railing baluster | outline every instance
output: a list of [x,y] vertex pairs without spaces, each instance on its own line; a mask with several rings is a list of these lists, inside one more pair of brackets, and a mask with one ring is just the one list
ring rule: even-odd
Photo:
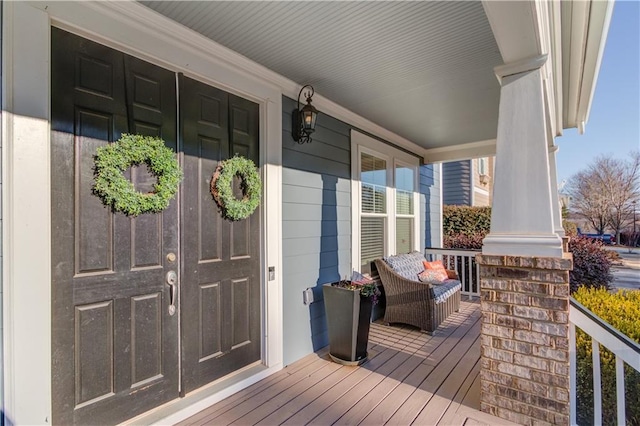
[[600,356],[599,343],[596,339],[592,337],[592,350],[593,372],[594,410],[594,422],[595,426],[602,426],[602,410],[601,379]]
[[570,369],[570,425],[577,425],[577,387],[576,383],[577,379],[577,360],[576,337],[576,327],[574,323],[570,321],[569,326],[569,347]]
[[473,265],[473,257],[466,256],[465,259],[467,263],[468,267],[469,280],[468,287],[468,299],[470,300],[472,299],[473,291],[473,287],[474,281],[472,263]]
[[462,256],[455,256],[455,263],[457,268],[459,264],[458,262],[460,261],[460,272],[459,272],[462,285],[462,289],[465,291],[469,291],[466,288],[466,272],[464,266],[464,257]]
[[616,355],[616,379],[617,401],[617,421],[618,425],[625,426],[626,422],[625,413],[625,385],[624,366],[624,362],[620,357]]
[[480,296],[481,292],[480,285],[481,287],[480,276],[480,265],[476,263],[476,269],[477,285],[476,290],[474,293],[475,295]]

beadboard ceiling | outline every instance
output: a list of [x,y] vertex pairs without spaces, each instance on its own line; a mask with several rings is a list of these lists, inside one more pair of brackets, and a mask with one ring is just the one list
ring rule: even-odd
[[142,1],[144,5],[195,31],[300,84],[312,84],[317,93],[425,148],[435,148],[496,138],[499,96],[499,85],[492,69],[503,62],[481,3],[468,1],[452,2],[355,2],[278,2],[246,1],[187,2],[179,1]]

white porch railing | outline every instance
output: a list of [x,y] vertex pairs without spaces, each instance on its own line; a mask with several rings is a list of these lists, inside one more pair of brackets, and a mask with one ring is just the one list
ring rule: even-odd
[[626,425],[625,412],[625,388],[624,363],[626,363],[637,371],[640,371],[640,345],[622,334],[574,299],[570,297],[570,313],[569,317],[570,325],[570,384],[571,388],[570,397],[571,410],[570,417],[570,424],[577,425],[577,401],[576,388],[577,376],[576,341],[576,326],[590,336],[592,340],[594,413],[593,424],[602,426],[602,397],[600,363],[600,345],[604,346],[616,356],[616,385],[617,407],[617,425]]
[[480,297],[480,270],[475,261],[475,255],[481,252],[478,250],[445,249],[441,248],[425,248],[425,256],[429,261],[441,260],[447,269],[455,270],[459,275],[462,286],[461,295],[467,295],[470,299],[475,296]]

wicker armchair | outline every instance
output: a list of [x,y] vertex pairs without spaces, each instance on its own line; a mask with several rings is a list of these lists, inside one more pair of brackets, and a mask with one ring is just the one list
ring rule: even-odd
[[[375,263],[384,289],[386,301],[386,308],[384,318],[384,322],[388,324],[395,323],[403,323],[415,326],[431,335],[443,321],[452,313],[459,311],[461,296],[460,289],[451,295],[443,303],[436,303],[434,298],[431,284],[410,280],[398,275],[383,259],[376,259]],[[450,279],[459,279],[456,271],[446,270]]]

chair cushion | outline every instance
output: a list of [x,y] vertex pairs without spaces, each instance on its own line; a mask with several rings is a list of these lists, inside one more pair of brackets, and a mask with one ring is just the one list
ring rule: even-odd
[[445,281],[441,284],[432,284],[431,286],[432,296],[436,304],[439,304],[444,302],[453,294],[460,289],[461,289],[461,285],[460,281],[451,279]]
[[384,258],[385,262],[399,275],[407,279],[415,281],[418,281],[418,276],[424,269],[423,261],[425,260],[424,255],[420,252],[414,251],[409,253],[390,256]]
[[449,278],[447,272],[443,269],[426,269],[418,275],[418,279],[422,282],[435,283],[441,283]]

